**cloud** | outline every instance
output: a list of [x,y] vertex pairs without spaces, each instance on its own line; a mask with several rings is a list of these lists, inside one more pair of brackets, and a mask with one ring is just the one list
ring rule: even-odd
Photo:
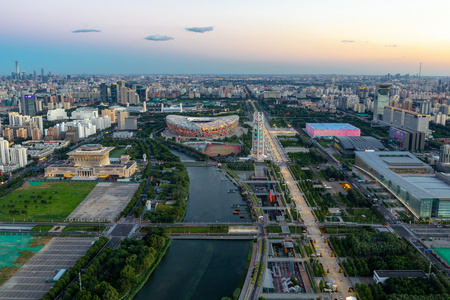
[[164,35],[160,35],[156,34],[158,35],[151,35],[146,37],[145,39],[151,41],[167,41],[175,39],[169,36]]
[[352,40],[343,40],[340,42],[347,43],[353,43],[356,41]]
[[396,44],[393,44],[389,45],[384,45],[384,47],[397,47],[397,45]]
[[188,31],[198,33],[202,33],[210,31],[213,31],[214,27],[212,26],[208,26],[210,27],[195,27],[185,28],[187,32]]
[[97,32],[101,32],[101,30],[91,29],[81,29],[77,30],[71,32],[73,33],[84,33]]

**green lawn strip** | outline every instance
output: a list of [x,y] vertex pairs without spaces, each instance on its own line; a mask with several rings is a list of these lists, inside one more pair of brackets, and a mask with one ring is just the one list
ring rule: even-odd
[[325,227],[326,232],[330,234],[335,234],[340,233],[338,234],[349,233],[360,232],[365,231],[372,232],[376,232],[375,229],[372,228],[367,226],[361,227],[339,227],[335,226],[337,227]]
[[158,204],[156,207],[156,211],[169,211],[171,209],[171,205],[162,204]]
[[122,156],[120,155],[125,155],[126,151],[126,148],[124,147],[118,147],[116,148],[110,152],[110,153],[109,157],[112,158],[119,158]]
[[275,226],[270,226],[266,228],[267,232],[270,233],[280,233],[282,232],[281,227]]
[[37,232],[47,232],[52,228],[55,226],[49,225],[36,225],[38,226],[34,226],[30,231]]
[[72,226],[71,225],[64,227],[62,230],[62,232],[75,232],[79,231],[90,232],[101,232],[105,230],[106,228],[106,226],[100,225],[101,226],[96,225],[88,226]]
[[97,182],[43,182],[39,185],[35,186],[31,186],[27,183],[21,187],[14,191],[14,193],[10,193],[0,199],[0,221],[24,220],[27,221],[63,221],[81,202],[91,191],[96,186]]

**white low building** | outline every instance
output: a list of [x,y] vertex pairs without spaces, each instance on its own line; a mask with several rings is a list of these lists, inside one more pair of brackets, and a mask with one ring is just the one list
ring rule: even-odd
[[48,110],[47,115],[47,120],[50,121],[54,121],[68,119],[68,118],[67,114],[65,110],[61,108],[57,108],[57,109]]

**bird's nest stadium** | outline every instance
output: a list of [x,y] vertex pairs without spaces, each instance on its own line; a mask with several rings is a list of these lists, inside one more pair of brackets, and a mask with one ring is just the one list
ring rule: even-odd
[[238,125],[239,117],[236,115],[221,117],[190,117],[175,115],[167,115],[166,120],[167,126],[171,134],[186,137],[216,138],[232,134]]

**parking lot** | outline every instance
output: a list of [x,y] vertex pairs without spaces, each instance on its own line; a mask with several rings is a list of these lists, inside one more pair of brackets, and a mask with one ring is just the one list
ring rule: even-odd
[[114,222],[119,213],[123,210],[134,195],[140,185],[136,183],[99,183],[80,204],[68,217],[69,221],[106,221]]
[[56,275],[55,271],[62,269],[70,269],[80,257],[84,255],[91,245],[96,240],[93,238],[63,238],[55,237],[22,267],[18,270],[16,274],[3,285],[0,289],[0,299],[4,300],[13,299],[39,299],[55,284],[46,282],[47,279],[51,280]]

